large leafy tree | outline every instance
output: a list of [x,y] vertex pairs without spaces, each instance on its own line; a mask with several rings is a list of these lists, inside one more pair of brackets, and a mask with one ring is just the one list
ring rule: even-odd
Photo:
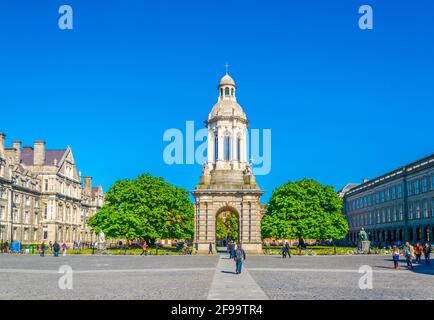
[[342,201],[332,187],[323,185],[311,179],[305,179],[295,182],[289,182],[274,190],[267,206],[266,214],[264,216],[261,223],[262,238],[272,237],[280,239],[285,238],[299,239],[300,243],[305,239],[316,239],[320,240],[337,239],[341,239],[345,237],[348,231],[348,227],[347,222],[342,212]]
[[216,221],[216,238],[219,239],[238,241],[238,219],[236,214],[231,212],[230,212],[226,214],[226,218],[224,219],[221,214],[218,215]]
[[194,226],[194,212],[193,205],[189,199],[187,191],[166,182],[161,178],[154,177],[149,174],[145,174],[131,180],[121,180],[114,183],[106,194],[106,204],[93,216],[89,219],[88,223],[96,233],[103,231],[107,238],[122,238],[131,240],[138,239],[149,241],[153,243],[155,239],[162,238],[192,239]]

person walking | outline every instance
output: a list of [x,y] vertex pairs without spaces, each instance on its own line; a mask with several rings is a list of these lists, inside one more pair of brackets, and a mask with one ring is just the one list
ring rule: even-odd
[[61,247],[63,252],[62,255],[65,256],[66,256],[67,250],[67,246],[65,242],[64,241]]
[[392,258],[394,263],[394,269],[399,269],[399,261],[400,253],[399,248],[395,245],[393,248]]
[[141,255],[143,255],[147,256],[148,252],[148,246],[146,241],[145,240],[142,246],[142,251]]
[[40,247],[40,256],[43,257],[45,256],[45,247],[46,249],[45,244],[45,242],[43,241]]
[[235,250],[236,252],[235,248],[235,244],[232,240],[231,242],[231,254],[230,258],[233,259],[235,256]]
[[54,257],[58,257],[59,256],[60,246],[57,242],[56,240],[53,245],[53,249]]
[[49,244],[50,251],[53,251],[53,244],[51,240],[50,239]]
[[287,254],[289,259],[290,257],[291,259],[291,256],[290,247],[288,242],[285,242],[285,246],[284,246],[286,254],[285,256],[285,258]]
[[429,243],[425,243],[425,247],[423,249],[424,256],[425,260],[425,264],[430,264],[430,259],[431,247]]
[[213,254],[213,246],[211,241],[209,244],[209,250],[208,254]]
[[413,269],[412,261],[412,257],[413,247],[408,243],[410,242],[406,242],[405,249],[405,255],[407,266],[409,269]]
[[241,274],[243,261],[247,260],[246,259],[246,255],[244,250],[242,249],[240,244],[239,243],[235,252],[235,256],[234,259],[236,263],[236,274]]
[[7,240],[6,240],[4,244],[4,252],[7,253],[8,253],[9,244]]
[[414,249],[416,257],[416,261],[419,265],[421,262],[421,256],[423,252],[423,249],[421,245],[419,244],[421,243],[417,243],[415,248]]

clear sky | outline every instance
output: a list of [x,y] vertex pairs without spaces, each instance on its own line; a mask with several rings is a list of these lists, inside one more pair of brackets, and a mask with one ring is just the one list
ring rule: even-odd
[[[237,98],[247,114],[252,128],[272,129],[272,168],[270,174],[258,177],[257,181],[266,192],[263,201],[267,200],[274,188],[288,181],[309,177],[339,189],[348,182],[359,182],[363,178],[371,178],[434,152],[434,1],[430,0],[368,0],[238,1],[145,1],[97,0],[93,1],[21,0],[1,0],[0,5],[0,131],[7,133],[7,144],[20,139],[24,145],[32,145],[34,140],[46,140],[47,148],[56,149],[71,145],[80,171],[85,175],[92,175],[96,184],[103,184],[105,191],[117,179],[134,177],[143,172],[149,172],[190,190],[195,187],[201,172],[201,165],[166,165],[163,160],[163,132],[170,128],[184,129],[186,120],[195,121],[196,129],[200,128],[217,99],[217,85],[227,61],[231,66],[230,71],[238,86]],[[74,9],[74,30],[63,31],[58,28],[58,8],[65,3]],[[360,30],[358,8],[365,3],[373,6],[374,30]]]

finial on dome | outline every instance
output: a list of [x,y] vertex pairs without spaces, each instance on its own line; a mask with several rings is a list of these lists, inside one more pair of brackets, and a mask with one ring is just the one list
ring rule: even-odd
[[228,70],[230,65],[227,63],[225,65],[226,71],[226,75],[228,75]]

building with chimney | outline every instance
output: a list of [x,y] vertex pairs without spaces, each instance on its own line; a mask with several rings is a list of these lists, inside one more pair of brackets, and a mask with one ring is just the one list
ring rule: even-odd
[[83,242],[92,241],[97,239],[85,222],[104,204],[104,194],[101,186],[93,188],[91,176],[82,178],[78,170],[70,147],[58,150],[46,149],[45,141],[35,141],[34,146],[28,146],[22,147],[21,141],[14,141],[11,147],[5,147],[5,135],[0,132],[0,241],[18,241],[24,244],[54,241],[72,243],[79,240]]

